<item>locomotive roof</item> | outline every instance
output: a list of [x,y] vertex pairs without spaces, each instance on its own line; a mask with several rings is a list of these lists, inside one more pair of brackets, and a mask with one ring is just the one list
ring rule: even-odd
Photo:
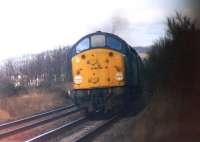
[[[72,56],[78,53],[92,48],[96,48],[103,47],[108,48],[106,47],[116,50],[125,54],[127,54],[131,52],[137,54],[135,50],[130,46],[128,45],[126,41],[125,41],[121,38],[118,36],[114,34],[100,31],[98,31],[94,33],[91,33],[83,37],[72,46],[72,52],[71,54]],[[106,42],[102,45],[104,46],[100,45],[98,46],[100,40]],[[85,48],[82,46],[80,46],[80,44],[84,45],[84,44],[88,46],[89,47]],[[96,41],[96,46],[94,46],[94,45],[92,40]],[[80,49],[81,50],[77,50],[78,46]],[[98,38],[100,39],[97,39]],[[118,46],[119,45],[121,46]]]

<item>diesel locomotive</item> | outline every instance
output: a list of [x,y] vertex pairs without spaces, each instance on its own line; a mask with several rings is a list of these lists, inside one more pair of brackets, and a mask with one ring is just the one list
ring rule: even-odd
[[142,62],[136,51],[122,39],[116,35],[109,33],[98,31],[97,32],[89,34],[83,37],[76,43],[73,46],[68,53],[67,58],[67,77],[68,81],[72,84],[71,88],[68,90],[68,94],[74,102],[78,107],[83,108],[89,112],[96,112],[100,111],[106,113],[115,110],[127,107],[135,99],[141,94],[143,86],[142,71]]

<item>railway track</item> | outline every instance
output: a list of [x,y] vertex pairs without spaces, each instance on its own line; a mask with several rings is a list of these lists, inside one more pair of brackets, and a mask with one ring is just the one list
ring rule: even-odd
[[[85,142],[89,141],[90,138],[98,134],[99,131],[106,126],[118,118],[118,114],[112,118],[108,120],[98,120],[94,121],[90,120],[85,116],[81,115],[81,116],[74,118],[69,121],[64,121],[64,124],[60,125],[57,126],[53,128],[51,127],[44,131],[38,133],[28,138],[26,138],[22,140],[15,139],[13,139],[17,141],[34,142],[46,142],[44,141],[52,142],[56,141],[77,142]],[[5,123],[0,125],[0,141],[11,141],[7,138],[17,135],[20,135],[27,130],[31,133],[32,129],[36,128],[41,127],[49,122],[53,122],[60,118],[70,116],[70,114],[74,114],[75,112],[82,111],[73,105],[69,105],[71,106],[66,106],[58,108],[55,109],[47,112],[39,113],[32,116],[23,118],[15,121]]]
[[81,110],[77,108],[73,105],[69,105],[71,106],[65,106],[57,108],[53,110],[41,113],[36,114],[32,116],[23,118],[21,119],[10,122],[5,123],[0,125],[0,140],[11,135],[14,135],[23,131],[29,129],[42,125],[60,118],[67,116],[76,112],[80,111]]
[[[119,117],[119,115],[117,115],[107,120],[99,120],[95,121],[89,120],[85,117],[82,117],[74,121],[68,123],[62,126],[44,133],[28,140],[25,142],[43,142],[50,141],[54,142],[55,141],[76,142],[87,142],[93,137],[99,134],[97,133],[102,131],[101,130],[113,122],[113,121],[118,119]],[[58,136],[61,135],[64,133],[64,135],[60,137]]]

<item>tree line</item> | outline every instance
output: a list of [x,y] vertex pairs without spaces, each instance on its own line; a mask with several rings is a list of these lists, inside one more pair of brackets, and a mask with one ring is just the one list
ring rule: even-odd
[[54,50],[43,52],[39,54],[33,55],[27,55],[19,58],[11,59],[6,60],[1,66],[0,69],[0,84],[1,88],[0,89],[5,88],[27,87],[49,86],[53,85],[56,83],[61,83],[66,81],[66,66],[67,54],[70,48],[68,45],[67,47],[59,48]]

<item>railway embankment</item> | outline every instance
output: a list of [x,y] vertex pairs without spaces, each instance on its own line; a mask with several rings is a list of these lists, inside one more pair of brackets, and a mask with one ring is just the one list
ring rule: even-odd
[[0,121],[5,121],[15,119],[34,114],[40,112],[52,109],[53,108],[65,105],[71,103],[69,99],[67,99],[64,92],[59,89],[31,89],[26,91],[25,91],[16,95],[11,96],[2,98],[0,101]]

